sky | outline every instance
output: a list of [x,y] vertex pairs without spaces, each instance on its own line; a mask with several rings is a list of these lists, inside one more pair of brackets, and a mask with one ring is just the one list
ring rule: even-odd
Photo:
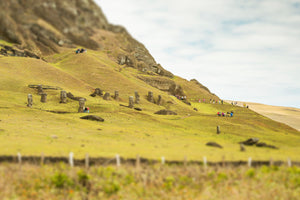
[[102,9],[110,23],[124,26],[135,39],[144,44],[156,61],[172,73],[188,80],[195,78],[221,98],[230,100],[256,102],[271,105],[295,107],[300,108],[300,0],[192,0],[95,0]]

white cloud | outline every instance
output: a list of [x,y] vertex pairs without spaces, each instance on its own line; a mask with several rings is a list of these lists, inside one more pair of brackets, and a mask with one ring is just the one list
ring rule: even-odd
[[125,26],[132,36],[144,44],[158,63],[175,74],[187,79],[196,78],[214,92],[222,98],[254,101],[271,104],[300,107],[300,83],[299,79],[300,71],[299,65],[300,61],[300,0],[222,0],[200,1],[188,0],[183,1],[175,0],[129,0],[125,1],[117,0],[112,1],[106,0],[96,0],[108,18],[109,22]]

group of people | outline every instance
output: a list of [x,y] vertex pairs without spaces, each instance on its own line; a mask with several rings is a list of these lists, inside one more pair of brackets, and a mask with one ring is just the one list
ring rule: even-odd
[[89,113],[89,107],[84,107],[86,108],[82,111],[85,113]]
[[179,100],[186,100],[187,97],[186,96],[182,96],[176,95],[175,97]]
[[217,115],[220,116],[224,117],[228,116],[233,117],[233,113],[234,113],[232,110],[231,112],[227,112],[227,114],[223,112],[218,112]]
[[83,48],[79,49],[78,48],[75,52],[77,53],[75,54],[83,53],[87,52],[87,50]]

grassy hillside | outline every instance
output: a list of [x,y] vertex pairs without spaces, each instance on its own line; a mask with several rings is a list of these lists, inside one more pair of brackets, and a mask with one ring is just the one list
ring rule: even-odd
[[[295,160],[300,160],[299,153],[300,133],[286,125],[273,121],[246,108],[236,107],[229,104],[224,105],[192,102],[192,107],[162,91],[152,87],[136,77],[141,72],[136,69],[121,66],[110,60],[105,51],[89,51],[85,54],[76,54],[71,50],[66,49],[64,52],[44,58],[48,62],[30,58],[0,57],[0,154],[15,154],[19,152],[28,155],[38,155],[42,152],[47,155],[56,155],[65,156],[72,150],[76,157],[83,157],[87,152],[92,156],[113,156],[117,153],[125,157],[134,157],[138,154],[144,157],[159,159],[162,155],[169,159],[181,160],[186,156],[190,159],[201,160],[203,156],[207,156],[209,160],[219,160],[224,156],[231,160],[246,159],[250,156],[254,159],[285,159],[289,157]],[[68,92],[87,99],[86,106],[90,108],[90,112],[105,119],[104,123],[79,119],[84,113],[77,113],[79,102],[69,99],[67,104],[59,104],[59,90],[46,90],[48,97],[48,103],[41,103],[36,90],[26,87],[30,84],[41,84],[61,87]],[[181,85],[188,98],[209,98],[207,91],[196,84],[177,77],[171,79]],[[251,137],[258,137],[263,142],[279,147],[279,150],[254,147],[246,147],[246,152],[240,152],[238,143]],[[120,94],[120,101],[106,101],[99,97],[92,97],[88,96],[98,87],[112,95],[116,89]],[[134,91],[138,91],[141,97],[141,104],[135,106],[144,109],[141,112],[118,105],[121,104],[128,105],[128,96],[134,96]],[[160,94],[164,100],[162,107],[149,102],[145,99],[148,91],[153,91],[155,99]],[[171,116],[154,115],[154,112],[166,108],[175,111],[179,115]],[[223,112],[234,111],[234,117],[219,117],[215,114],[219,111]],[[225,148],[218,149],[204,145],[210,141],[215,141]],[[33,94],[33,108],[26,107],[28,93]],[[217,124],[221,127],[222,134],[217,135],[216,131]],[[67,114],[52,113],[48,111],[63,111]],[[198,111],[192,110],[197,107]]]

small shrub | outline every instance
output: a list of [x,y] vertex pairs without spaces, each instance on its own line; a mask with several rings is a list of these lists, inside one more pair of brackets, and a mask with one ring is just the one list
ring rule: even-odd
[[246,172],[246,176],[250,178],[253,178],[255,175],[255,170],[252,168],[250,169]]
[[79,183],[83,186],[85,187],[85,185],[86,187],[90,178],[87,173],[82,170],[80,170],[77,174]]
[[218,182],[220,182],[224,180],[227,180],[228,178],[228,176],[224,173],[219,173],[217,177]]
[[126,175],[124,179],[124,185],[130,185],[130,184],[135,182],[135,180],[134,176],[130,175]]
[[167,190],[171,190],[173,187],[175,182],[175,178],[173,176],[169,176],[165,178],[164,182],[164,186]]
[[53,177],[52,175],[51,182],[56,188],[64,188],[64,187],[72,185],[72,180],[65,174],[61,172],[57,172]]
[[108,182],[104,185],[103,190],[105,193],[106,194],[110,196],[111,195],[115,194],[120,190],[120,186],[118,182],[114,181],[110,181],[112,182]]

